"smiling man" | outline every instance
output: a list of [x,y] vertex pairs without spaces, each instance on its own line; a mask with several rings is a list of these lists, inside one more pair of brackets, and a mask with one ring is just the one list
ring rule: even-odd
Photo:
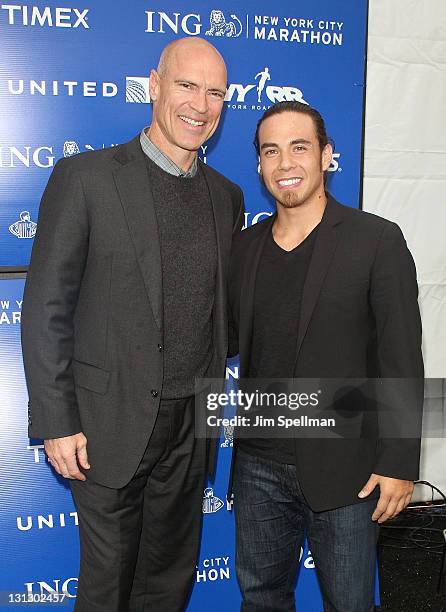
[[322,117],[315,109],[298,102],[283,102],[269,108],[258,123],[255,139],[263,183],[276,202],[277,214],[241,233],[234,241],[230,276],[231,354],[240,353],[240,377],[255,379],[317,379],[324,390],[324,379],[368,379],[380,389],[384,379],[398,379],[402,395],[392,397],[402,424],[413,423],[405,439],[390,439],[383,416],[369,396],[354,395],[354,403],[342,397],[330,409],[364,416],[360,435],[334,439],[324,435],[305,437],[297,427],[292,438],[264,437],[240,438],[234,442],[233,480],[237,535],[237,573],[243,597],[242,611],[295,611],[294,591],[301,546],[306,532],[322,592],[325,612],[368,612],[373,610],[373,585],[377,524],[396,516],[410,501],[414,479],[418,478],[420,417],[423,403],[423,365],[415,267],[399,226],[376,216],[341,205],[325,191],[325,176],[333,156]]
[[205,441],[194,437],[194,378],[223,376],[227,350],[226,277],[233,233],[240,231],[244,217],[242,193],[238,187],[199,160],[196,152],[218,127],[226,90],[226,65],[216,48],[200,38],[173,41],[162,53],[158,68],[150,74],[150,93],[153,104],[152,124],[127,144],[58,161],[41,202],[37,232],[24,297],[22,325],[24,362],[29,394],[29,437],[44,439],[47,456],[55,471],[69,480],[79,517],[81,559],[76,609],[83,612],[183,611],[195,574],[202,514],[201,505],[207,465],[211,465]]

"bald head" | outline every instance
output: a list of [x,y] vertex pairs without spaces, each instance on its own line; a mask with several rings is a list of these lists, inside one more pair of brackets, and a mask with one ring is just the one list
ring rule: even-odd
[[163,77],[167,72],[171,63],[178,55],[183,56],[193,56],[203,54],[217,62],[226,72],[226,67],[224,59],[216,48],[206,40],[198,37],[187,37],[173,41],[168,44],[163,50],[160,57],[157,69],[159,76]]
[[201,145],[212,136],[218,125],[225,98],[227,82],[227,74],[224,60],[215,47],[205,40],[195,37],[189,37],[172,42],[162,52],[157,70],[152,70],[150,76],[150,95],[153,107],[152,112],[152,121],[149,136],[153,143],[183,169],[187,169],[196,155]]

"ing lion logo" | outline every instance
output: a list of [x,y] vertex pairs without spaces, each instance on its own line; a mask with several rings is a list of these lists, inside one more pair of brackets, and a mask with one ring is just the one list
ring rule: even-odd
[[211,11],[209,19],[210,23],[210,28],[205,33],[206,36],[215,36],[238,37],[242,31],[242,24],[236,15],[230,15],[230,18],[238,22],[239,29],[233,21],[227,21],[222,11],[218,9],[215,9]]
[[224,426],[224,434],[225,440],[220,445],[220,447],[224,448],[233,447],[234,427],[235,426],[229,425],[228,426]]
[[63,155],[66,159],[66,157],[70,157],[79,153],[80,153],[80,150],[78,144],[74,141],[66,141],[64,142],[63,151]]

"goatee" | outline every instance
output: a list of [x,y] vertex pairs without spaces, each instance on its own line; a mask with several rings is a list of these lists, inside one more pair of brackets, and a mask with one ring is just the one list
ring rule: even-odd
[[294,208],[300,205],[300,200],[299,195],[291,192],[287,193],[284,193],[279,201],[285,208]]

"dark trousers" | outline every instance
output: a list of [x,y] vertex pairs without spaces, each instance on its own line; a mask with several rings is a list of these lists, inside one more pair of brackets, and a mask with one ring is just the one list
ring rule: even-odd
[[376,499],[324,512],[313,512],[306,502],[297,480],[296,467],[256,457],[239,450],[237,454],[234,478],[234,502],[237,546],[236,569],[243,599],[241,610],[245,612],[292,612],[296,611],[294,594],[301,547],[306,533],[313,558],[323,598],[325,612],[368,612],[374,610],[374,573],[378,527],[371,519]]
[[111,489],[90,481],[70,481],[79,519],[81,562],[75,610],[79,612],[143,612],[175,612],[184,610],[192,586],[198,555],[202,513],[201,509],[205,474],[206,450],[205,441],[194,438],[194,399],[162,400],[154,430],[137,472],[129,483],[121,489]]

